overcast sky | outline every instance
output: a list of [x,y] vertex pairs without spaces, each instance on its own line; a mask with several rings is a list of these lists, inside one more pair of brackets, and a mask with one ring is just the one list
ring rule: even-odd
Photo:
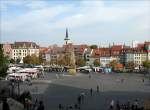
[[125,44],[130,44],[132,40],[134,40],[142,42],[146,40],[150,40],[150,1],[146,0],[127,0],[122,1],[116,0],[107,0],[103,1],[93,0],[79,0],[75,1],[67,0],[59,0],[55,1],[55,0],[50,1],[46,0],[41,1],[37,0],[25,0],[27,1],[19,0],[0,0],[0,14],[1,12],[0,20],[1,42],[28,41],[32,41],[36,42],[42,46],[47,46],[53,44],[57,44],[61,45],[65,42],[63,40],[65,36],[65,31],[67,26],[69,32],[69,36],[71,40],[74,44],[80,44],[84,43],[89,44],[108,45],[114,43],[121,44],[127,43]]

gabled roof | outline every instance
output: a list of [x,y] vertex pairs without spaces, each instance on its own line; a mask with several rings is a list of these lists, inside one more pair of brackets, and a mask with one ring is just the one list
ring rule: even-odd
[[113,45],[111,48],[112,51],[119,51],[123,49],[123,45]]
[[16,42],[13,44],[13,48],[39,48],[39,44],[38,46],[35,42]]

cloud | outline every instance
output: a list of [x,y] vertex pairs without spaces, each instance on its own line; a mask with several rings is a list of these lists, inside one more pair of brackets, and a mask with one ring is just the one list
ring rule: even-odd
[[[2,35],[3,37],[14,36],[35,36],[40,38],[38,39],[43,38],[40,36],[49,36],[53,35],[54,31],[58,32],[58,30],[63,29],[67,27],[78,30],[79,36],[81,37],[80,30],[82,27],[86,29],[98,28],[95,30],[102,29],[103,29],[103,32],[102,32],[104,36],[113,36],[117,35],[113,33],[118,32],[118,36],[122,34],[128,33],[127,35],[129,36],[138,34],[139,32],[144,34],[142,35],[144,35],[150,32],[150,2],[140,2],[134,1],[130,2],[130,1],[117,2],[91,1],[93,2],[89,1],[84,0],[86,1],[78,1],[78,5],[74,5],[75,2],[70,3],[58,4],[50,4],[49,2],[45,1],[36,1],[38,2],[32,1],[33,2],[28,1],[18,2],[20,1],[6,2],[2,2],[1,6],[6,10],[1,12],[6,14],[2,16],[6,16],[1,19],[2,23],[1,25]],[[13,14],[13,13],[14,12],[9,9],[10,6],[17,7],[18,11],[21,8],[26,11],[22,13],[17,13],[16,17],[9,19],[3,19],[7,17],[8,17],[10,12]],[[97,34],[95,31],[95,37],[98,38],[99,31],[97,31]],[[114,31],[110,28],[115,28],[115,31],[116,32],[111,32]],[[92,34],[90,34],[87,30],[87,36]],[[55,36],[60,36],[57,34],[55,34]]]
[[[55,24],[56,27],[60,27],[63,28],[67,26],[72,27],[76,27],[80,26],[87,25],[95,23],[100,23],[106,22],[104,23],[119,22],[124,22],[124,21],[132,19],[138,16],[145,16],[147,13],[148,17],[149,15],[148,13],[150,12],[149,10],[150,8],[149,7],[143,8],[145,7],[141,7],[146,4],[142,4],[141,6],[135,7],[116,7],[110,6],[112,7],[107,7],[105,6],[103,1],[89,2],[91,1],[84,1],[83,3],[82,1],[81,7],[78,11],[78,9],[74,7],[74,10],[77,10],[77,13],[73,15],[69,16],[67,16],[63,18]],[[137,17],[136,19],[138,19]]]
[[46,1],[30,1],[32,2],[28,2],[26,5],[26,7],[30,8],[31,9],[40,9],[48,7],[48,5]]
[[61,13],[65,11],[69,10],[70,7],[62,6],[58,5],[60,6],[50,7],[48,7],[40,9],[34,9],[28,12],[18,16],[14,19],[8,20],[10,21],[3,19],[2,20],[2,32],[6,35],[11,35],[16,33],[16,35],[19,34],[19,35],[24,33],[25,34],[29,34],[34,35],[39,33],[43,33],[47,30],[53,27],[53,26],[50,25],[52,19],[53,19]]

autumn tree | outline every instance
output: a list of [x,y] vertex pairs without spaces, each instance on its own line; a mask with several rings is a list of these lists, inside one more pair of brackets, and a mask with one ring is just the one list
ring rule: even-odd
[[114,60],[110,62],[110,66],[111,66],[113,70],[116,70],[116,67],[118,63],[116,60]]
[[31,64],[39,64],[39,57],[38,57],[34,54],[32,54],[31,57]]
[[84,59],[80,58],[76,60],[76,65],[79,66],[85,66],[86,65],[86,61],[85,63]]
[[32,56],[28,55],[25,57],[24,56],[23,62],[27,64],[40,64],[40,62],[39,57],[38,57],[34,54],[30,55]]
[[28,55],[27,56],[23,58],[23,62],[27,64],[31,64],[31,57],[32,56]]
[[129,61],[127,64],[128,69],[133,70],[134,70],[135,66],[135,65],[133,61]]
[[100,62],[97,58],[96,61],[95,59],[93,63],[94,65],[95,66],[100,66]]
[[66,61],[64,55],[59,55],[57,63],[59,64],[57,65],[63,65],[63,67],[66,63]]

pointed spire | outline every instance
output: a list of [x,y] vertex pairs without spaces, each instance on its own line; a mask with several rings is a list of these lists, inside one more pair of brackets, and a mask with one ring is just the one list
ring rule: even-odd
[[65,39],[65,44],[67,45],[69,40],[71,40],[67,37],[69,37],[68,34],[68,29],[66,27],[66,35],[64,41]]
[[68,29],[66,27],[66,36],[64,37],[68,38]]

